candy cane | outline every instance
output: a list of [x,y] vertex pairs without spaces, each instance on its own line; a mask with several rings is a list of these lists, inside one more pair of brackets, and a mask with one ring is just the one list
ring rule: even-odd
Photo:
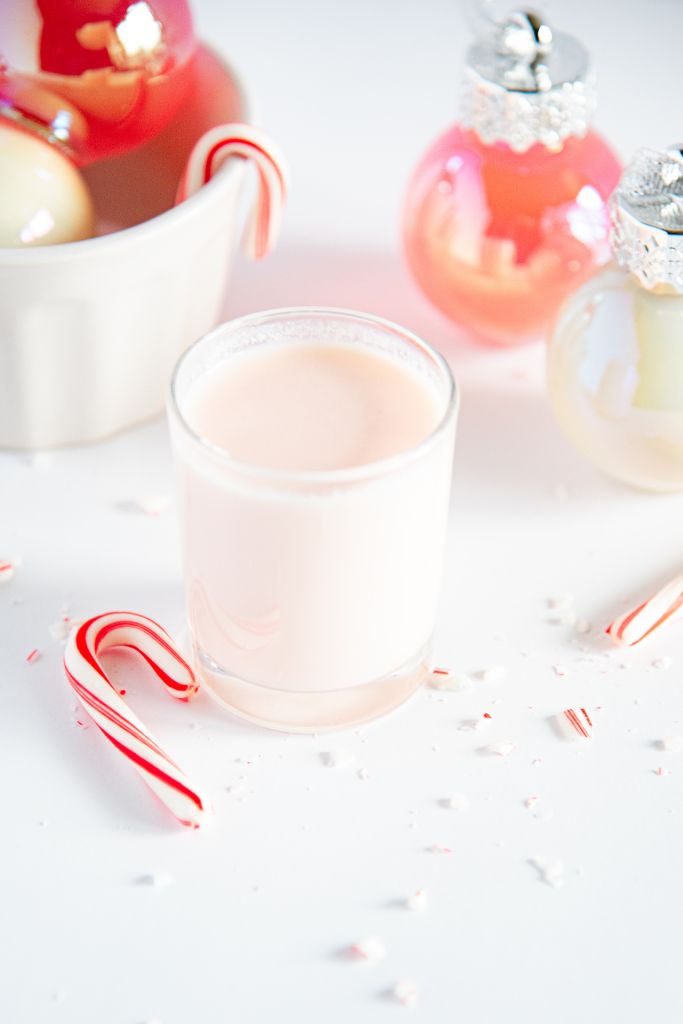
[[195,144],[186,164],[177,194],[176,205],[192,196],[216,174],[227,160],[236,157],[254,163],[258,173],[258,196],[247,223],[243,244],[247,255],[254,259],[261,259],[273,249],[279,232],[287,186],[286,163],[280,149],[260,130],[244,124],[225,124],[209,130]]
[[127,647],[139,653],[147,662],[173,697],[185,701],[193,697],[198,687],[191,668],[178,652],[168,634],[153,620],[135,613],[115,612],[93,617],[72,631],[64,655],[64,667],[69,681],[94,722],[115,748],[131,761],[150,787],[183,825],[196,828],[201,824],[210,805],[129,708],[110,682],[99,661],[99,654],[116,647]]
[[606,632],[616,644],[626,646],[635,645],[666,623],[671,622],[683,615],[683,575],[679,575],[663,587],[652,597],[609,625]]

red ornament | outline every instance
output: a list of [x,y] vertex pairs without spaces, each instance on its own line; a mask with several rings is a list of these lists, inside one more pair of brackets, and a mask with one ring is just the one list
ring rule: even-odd
[[[6,69],[17,71],[25,89],[31,87],[42,95],[38,120],[45,104],[51,106],[53,117],[62,110],[61,123],[74,157],[80,164],[126,151],[151,138],[171,120],[182,101],[191,80],[195,43],[191,14],[185,0],[36,0],[32,5],[15,1],[0,6],[0,55]],[[12,103],[17,87],[7,84],[7,72],[0,81],[0,114],[12,116]],[[19,113],[30,116],[35,112],[32,102],[25,102]]]

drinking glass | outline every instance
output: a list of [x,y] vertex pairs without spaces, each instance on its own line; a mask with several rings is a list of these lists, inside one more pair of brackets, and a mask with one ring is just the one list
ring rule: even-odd
[[[443,566],[458,399],[455,383],[444,358],[410,331],[377,317],[341,310],[301,307],[260,313],[228,322],[194,344],[178,361],[171,384],[168,411],[178,482],[187,611],[198,675],[211,694],[234,713],[267,726],[292,731],[315,731],[344,727],[373,718],[405,702],[428,674]],[[294,342],[354,346],[391,356],[430,387],[437,415],[435,429],[418,444],[381,461],[330,470],[291,471],[244,464],[194,431],[187,418],[188,398],[198,380],[252,346],[283,346]]]

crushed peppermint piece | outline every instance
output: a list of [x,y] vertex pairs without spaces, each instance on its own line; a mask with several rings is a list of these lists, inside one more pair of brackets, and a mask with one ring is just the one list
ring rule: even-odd
[[24,457],[25,464],[33,468],[43,469],[51,467],[53,464],[53,458],[51,454],[46,452],[37,452],[26,454]]
[[571,627],[575,626],[577,617],[574,611],[570,609],[561,609],[547,618],[547,622],[552,625]]
[[674,753],[683,753],[683,736],[677,735],[665,736],[661,741],[659,745],[664,751]]
[[661,766],[654,770],[654,774],[660,777],[667,776],[671,774],[670,770]]
[[552,666],[553,673],[558,677],[563,677],[567,676],[568,672],[566,668],[561,665],[556,664]]
[[368,961],[378,961],[383,959],[386,954],[386,947],[384,942],[378,935],[370,935],[363,938],[351,946],[351,952],[356,957]]
[[33,648],[28,654],[25,659],[27,663],[32,664],[38,661],[41,657],[41,652],[37,648]]
[[413,1008],[418,1004],[419,994],[417,987],[412,981],[400,980],[393,985],[392,992],[393,996],[398,1003],[407,1008]]
[[447,855],[453,852],[451,848],[443,844],[439,843],[433,843],[429,848],[429,852],[436,854],[442,854]]
[[585,635],[590,633],[592,627],[589,621],[583,618],[579,618],[576,622],[574,627],[577,634],[581,635]]
[[565,868],[563,862],[559,860],[549,863],[542,858],[531,858],[530,863],[538,872],[540,881],[554,888],[561,888],[565,883]]
[[513,741],[503,741],[499,743],[489,745],[487,749],[491,753],[503,757],[507,757],[515,749],[516,745]]
[[574,600],[573,595],[566,593],[551,596],[547,600],[547,605],[549,609],[561,611],[565,611],[573,608],[574,604]]
[[499,682],[506,678],[507,674],[507,669],[502,665],[495,665],[476,671],[476,677],[483,682],[488,683]]
[[354,760],[354,756],[352,752],[346,749],[337,749],[332,751],[324,752],[320,755],[324,764],[329,767],[346,767],[352,764]]
[[584,739],[590,739],[592,735],[593,724],[588,712],[585,708],[567,708],[561,712],[557,719],[565,736],[569,736],[572,738],[580,737]]
[[53,639],[64,642],[66,641],[73,627],[76,623],[67,614],[63,614],[60,618],[49,627],[49,633]]
[[16,562],[8,559],[0,558],[0,585],[9,582],[14,576],[16,569]]
[[660,670],[668,670],[673,663],[673,659],[668,656],[665,656],[654,659],[651,664],[653,668]]
[[135,884],[141,886],[157,889],[166,888],[173,882],[173,876],[167,872],[154,872],[142,875],[135,879]]
[[419,889],[406,899],[405,904],[406,908],[412,911],[419,912],[426,910],[428,903],[427,894],[425,890]]
[[467,719],[461,722],[458,728],[460,731],[473,732],[480,731],[489,727],[492,721],[490,716],[483,715],[476,719]]
[[366,767],[362,767],[357,771],[357,776],[360,780],[365,781],[369,778],[369,773]]
[[529,797],[525,799],[524,803],[524,807],[529,810],[533,809],[538,802],[540,798],[536,795]]
[[440,691],[453,692],[463,691],[471,688],[472,683],[468,676],[456,673],[444,668],[434,668],[430,675],[429,684],[432,688]]
[[166,494],[161,493],[146,495],[131,500],[118,503],[118,507],[123,511],[134,513],[142,514],[152,518],[159,518],[168,508],[170,504],[170,497]]
[[447,798],[442,801],[442,806],[447,809],[462,812],[466,811],[470,807],[470,802],[467,796],[459,793]]

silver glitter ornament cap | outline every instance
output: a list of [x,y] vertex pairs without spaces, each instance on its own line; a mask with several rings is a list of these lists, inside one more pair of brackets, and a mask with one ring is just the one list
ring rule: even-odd
[[539,143],[552,151],[558,151],[568,137],[586,135],[596,104],[594,82],[589,73],[588,51],[576,38],[553,30],[539,15],[529,11],[514,11],[501,22],[491,21],[488,29],[468,51],[462,100],[461,124],[475,131],[485,144],[506,143],[514,152],[522,152]]
[[624,268],[633,273],[647,289],[662,287],[683,294],[683,145],[675,145],[664,151],[640,149],[625,169],[611,200],[612,224],[612,246],[616,260]]

